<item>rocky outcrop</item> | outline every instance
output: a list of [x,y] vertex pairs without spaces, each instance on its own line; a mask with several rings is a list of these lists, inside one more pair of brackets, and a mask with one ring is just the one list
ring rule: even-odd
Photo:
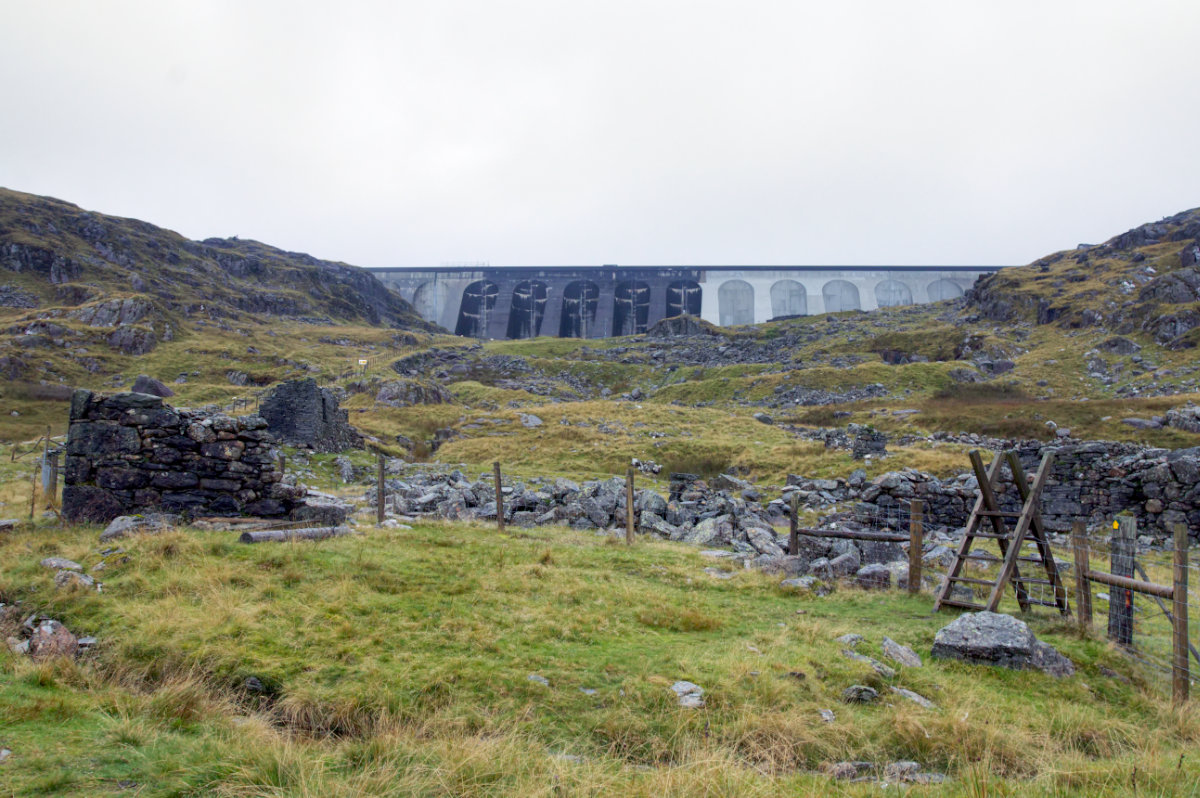
[[376,402],[392,407],[401,407],[417,405],[449,403],[452,399],[450,392],[440,385],[436,383],[417,380],[401,380],[384,383],[376,394]]
[[[0,277],[7,271],[33,276],[63,289],[58,298],[65,305],[83,305],[68,314],[86,324],[103,328],[150,323],[149,317],[161,313],[201,313],[205,319],[239,316],[248,313],[306,319],[341,320],[374,325],[433,331],[438,328],[422,320],[407,302],[367,271],[346,264],[327,261],[238,238],[189,241],[178,234],[138,220],[113,217],[84,210],[68,202],[0,188]],[[0,296],[15,296],[21,307],[33,307],[23,295],[0,291]],[[125,353],[141,354],[122,345],[113,345]],[[166,338],[154,319],[160,341]],[[131,289],[141,296],[125,296]]]
[[63,515],[72,522],[108,523],[118,516],[158,511],[193,515],[229,515],[284,516],[301,505],[305,487],[285,482],[275,467],[274,441],[261,417],[232,417],[171,408],[160,397],[131,392],[106,396],[79,389],[72,396],[62,506]]
[[703,336],[718,336],[719,332],[715,326],[697,317],[686,315],[665,318],[652,325],[645,333],[648,338],[669,338]]
[[260,402],[260,414],[273,435],[281,442],[295,446],[307,447],[319,452],[337,452],[363,447],[362,436],[348,423],[348,411],[339,409],[337,398],[327,389],[319,387],[312,378],[281,383]]

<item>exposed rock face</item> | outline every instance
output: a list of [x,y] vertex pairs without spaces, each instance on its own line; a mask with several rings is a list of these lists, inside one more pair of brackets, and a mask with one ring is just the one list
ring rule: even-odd
[[376,402],[393,407],[402,407],[416,405],[449,403],[452,397],[448,390],[436,383],[414,380],[402,380],[388,382],[381,386],[376,396]]
[[1024,622],[1010,616],[986,611],[962,615],[937,632],[932,650],[933,657],[1014,669],[1037,669],[1056,677],[1073,676],[1074,667],[1071,661],[1047,644],[1038,640]]
[[159,397],[135,392],[104,396],[80,389],[72,396],[62,503],[64,515],[69,521],[107,523],[118,516],[159,511],[197,515],[284,515],[299,505],[305,488],[283,483],[275,465],[274,441],[260,417],[206,416],[197,412],[171,408]]
[[320,388],[312,378],[282,383],[263,399],[260,405],[260,414],[270,430],[281,442],[296,446],[308,447],[319,452],[340,452],[352,448],[363,448],[362,436],[348,423],[348,411],[338,409],[338,400],[328,389]]

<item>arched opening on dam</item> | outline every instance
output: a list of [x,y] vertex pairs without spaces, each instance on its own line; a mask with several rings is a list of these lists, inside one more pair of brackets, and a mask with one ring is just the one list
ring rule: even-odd
[[875,296],[878,307],[890,307],[913,304],[912,290],[905,283],[892,279],[888,279],[877,284],[875,288]]
[[426,320],[437,320],[440,303],[438,293],[436,281],[429,281],[420,284],[413,293],[412,303],[417,313]]
[[613,315],[613,336],[640,334],[647,330],[650,305],[650,288],[647,283],[639,281],[617,282],[615,289]]
[[496,284],[486,280],[479,280],[465,287],[455,332],[461,336],[482,338],[487,336],[489,320],[499,292]]
[[789,279],[776,281],[770,288],[770,292],[772,311],[772,318],[801,315],[807,315],[807,296],[805,287],[797,281]]
[[719,320],[720,326],[734,326],[754,323],[754,289],[748,282],[741,280],[731,280],[722,284],[718,290]]
[[539,336],[545,312],[547,297],[547,285],[539,281],[523,281],[514,287],[506,335],[510,339],[533,338]]
[[599,289],[596,283],[589,281],[575,281],[568,284],[564,290],[560,322],[559,337],[586,338],[594,331],[599,297]]
[[837,279],[827,282],[822,289],[822,294],[824,301],[824,310],[828,313],[861,309],[859,292],[856,286],[846,280]]
[[672,317],[686,314],[696,316],[701,316],[702,290],[698,283],[694,281],[672,281],[667,288],[665,317]]
[[956,283],[948,279],[942,278],[934,281],[929,284],[927,290],[929,301],[934,302],[958,298],[964,295],[963,289]]

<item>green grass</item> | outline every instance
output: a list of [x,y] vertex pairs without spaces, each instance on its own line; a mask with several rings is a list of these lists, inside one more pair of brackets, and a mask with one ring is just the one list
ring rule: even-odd
[[[718,581],[702,573],[712,563],[688,547],[645,540],[630,549],[609,538],[549,528],[503,535],[479,526],[423,524],[410,531],[369,530],[365,536],[312,544],[248,547],[232,542],[233,533],[176,532],[122,542],[132,560],[104,574],[105,593],[56,591],[38,559],[53,554],[96,562],[94,529],[21,531],[0,539],[0,592],[100,640],[94,661],[39,665],[0,653],[0,744],[15,751],[0,773],[12,794],[96,795],[116,791],[117,781],[136,781],[146,795],[341,795],[414,793],[475,795],[580,793],[777,795],[866,794],[873,788],[835,787],[813,771],[830,761],[913,759],[953,777],[953,786],[909,794],[1120,795],[1135,766],[1145,786],[1162,794],[1194,794],[1198,764],[1187,754],[1200,736],[1195,717],[1173,712],[1118,653],[1047,618],[1031,618],[1037,632],[1078,662],[1082,674],[1068,680],[933,661],[888,680],[840,655],[834,637],[852,631],[868,638],[861,650],[876,657],[884,634],[927,654],[934,633],[949,617],[929,617],[930,597],[842,590],[823,600],[787,593],[773,579],[749,571]],[[678,709],[668,688],[677,678],[703,685],[708,705],[702,712]],[[886,701],[862,708],[840,704],[840,691],[855,682],[883,689]],[[886,692],[895,683],[930,697],[940,708],[925,711]],[[263,680],[271,695],[257,698],[239,688],[249,675]],[[1135,676],[1130,685],[1102,676],[1101,665]],[[822,707],[838,713],[834,724],[819,720]],[[548,688],[527,679],[532,672],[546,677]],[[576,766],[553,755],[583,756]]]

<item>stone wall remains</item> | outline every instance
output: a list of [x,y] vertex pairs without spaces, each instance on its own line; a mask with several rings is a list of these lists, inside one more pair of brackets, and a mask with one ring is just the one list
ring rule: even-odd
[[80,388],[72,395],[62,507],[68,521],[105,523],[118,515],[159,511],[197,516],[249,515],[271,517],[284,516],[303,505],[304,487],[283,482],[275,464],[274,440],[261,416],[234,417],[169,407],[159,396],[137,393],[102,395]]
[[[1076,520],[1083,520],[1091,527],[1106,525],[1118,513],[1127,512],[1137,516],[1140,534],[1159,542],[1169,540],[1175,523],[1188,524],[1192,538],[1200,538],[1200,447],[1175,450],[1146,448],[1103,440],[1047,447],[1031,442],[1016,448],[1028,476],[1035,474],[1045,449],[1055,448],[1055,459],[1042,496],[1041,511],[1047,530],[1066,534]],[[970,472],[945,480],[917,471],[902,471],[881,475],[856,494],[843,497],[879,507],[908,503],[913,498],[923,499],[930,522],[955,528],[965,525],[977,493],[977,482]],[[1006,467],[1001,497],[1004,510],[1016,510],[1020,505]]]

